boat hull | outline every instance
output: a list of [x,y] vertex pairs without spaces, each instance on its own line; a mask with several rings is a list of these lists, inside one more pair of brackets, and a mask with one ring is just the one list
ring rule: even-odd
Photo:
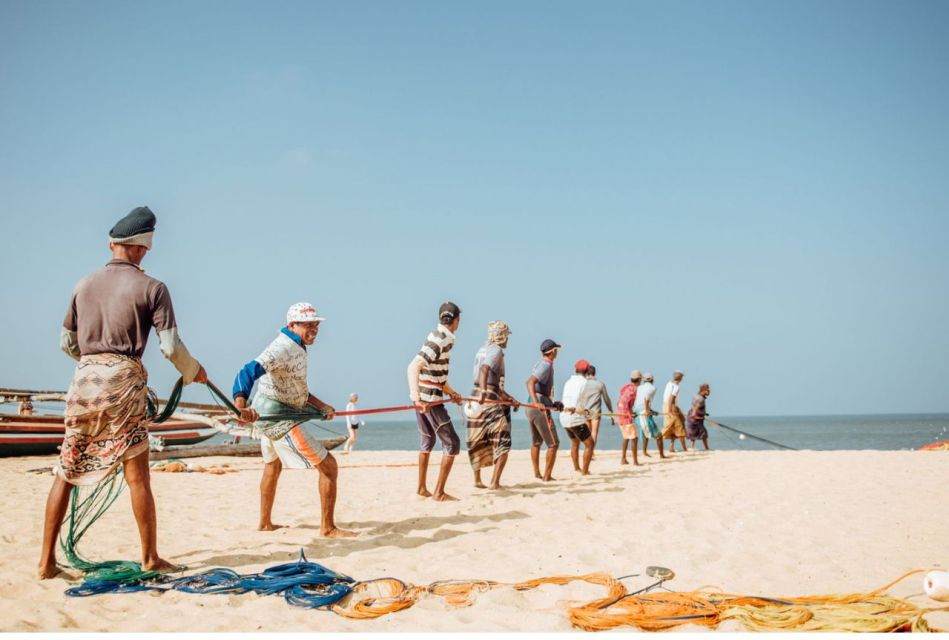
[[[24,416],[0,414],[0,457],[58,454],[65,436],[65,428],[62,416]],[[154,424],[149,427],[150,435],[160,437],[168,445],[189,445],[202,442],[214,436],[218,432],[203,423],[173,419],[161,424]]]

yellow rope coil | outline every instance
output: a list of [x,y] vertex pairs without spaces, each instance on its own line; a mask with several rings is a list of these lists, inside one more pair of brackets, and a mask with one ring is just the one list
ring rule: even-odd
[[568,619],[574,627],[587,631],[600,631],[626,626],[648,631],[661,631],[688,624],[715,627],[725,620],[734,620],[748,631],[800,631],[853,632],[932,631],[924,617],[930,611],[949,611],[949,607],[926,609],[882,592],[920,570],[906,574],[882,588],[866,593],[838,594],[786,598],[768,598],[727,594],[719,591],[663,592],[628,595],[624,586],[615,578],[603,572],[577,576],[553,576],[516,583],[507,583],[479,580],[439,581],[426,586],[411,585],[389,578],[359,583],[347,599],[331,608],[336,614],[353,619],[372,619],[411,607],[426,594],[443,598],[451,607],[470,607],[481,594],[500,587],[528,590],[547,584],[565,585],[578,580],[605,587],[606,596],[568,609]]

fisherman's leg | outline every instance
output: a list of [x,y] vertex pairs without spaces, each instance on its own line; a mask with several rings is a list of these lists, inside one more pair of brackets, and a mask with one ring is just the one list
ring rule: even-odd
[[417,411],[416,415],[420,436],[420,451],[418,461],[418,479],[417,494],[423,497],[429,497],[432,495],[427,488],[427,473],[430,455],[435,443],[435,432],[432,422],[433,418],[432,409],[425,413]]
[[43,579],[52,578],[60,572],[56,564],[56,545],[64,517],[69,504],[69,497],[73,486],[60,476],[56,475],[50,490],[47,501],[45,515],[43,540],[38,570],[38,578]]
[[493,490],[503,489],[504,487],[500,483],[502,474],[508,458],[508,453],[502,453],[495,462],[495,463],[491,486],[489,488]]
[[142,549],[142,568],[147,571],[162,571],[174,568],[173,564],[164,560],[158,555],[157,546],[157,518],[154,499],[150,486],[149,459],[149,453],[147,450],[129,460],[123,461],[125,480],[129,488],[133,512],[139,529]]
[[430,451],[423,451],[425,450],[419,452],[418,461],[418,479],[417,494],[423,497],[429,497],[432,495],[427,489],[427,473],[430,456]]
[[703,445],[705,450],[709,450],[708,441],[708,437],[706,436],[702,438]]
[[575,472],[580,472],[579,457],[579,446],[580,442],[578,438],[571,437],[571,450],[570,454],[573,465]]
[[319,490],[321,505],[321,536],[334,538],[341,537],[356,537],[359,533],[336,528],[334,516],[337,493],[337,486],[338,466],[335,459],[331,454],[327,453],[324,459],[316,467],[319,472]]
[[639,466],[640,464],[638,461],[638,450],[636,438],[631,439],[631,450],[633,462],[633,466]]
[[663,438],[659,437],[658,439],[657,437],[657,444],[660,457],[661,458],[665,458],[669,457],[665,455],[664,451]]
[[535,443],[531,445],[530,456],[535,478],[542,479],[543,477],[541,473],[539,464],[540,456],[540,443]]
[[555,479],[552,475],[553,470],[556,462],[557,454],[559,448],[559,444],[553,444],[555,445],[547,447],[545,471],[542,479],[547,482],[554,481]]
[[[621,448],[621,457],[620,464],[624,465],[628,464],[627,453],[629,443],[629,439],[623,438]],[[635,445],[633,448],[635,454]]]
[[583,459],[582,475],[589,475],[589,471],[590,463],[593,457],[595,442],[592,436],[589,436],[584,442],[585,449]]
[[445,488],[449,474],[452,468],[455,456],[460,452],[460,440],[452,425],[449,422],[440,428],[439,432],[439,436],[442,440],[442,459],[440,467],[434,495],[434,500],[439,501],[454,501],[458,499],[446,493]]
[[278,457],[269,462],[265,462],[262,476],[260,484],[260,516],[258,530],[263,531],[273,531],[284,526],[272,523],[272,513],[278,481],[282,470],[282,464]]
[[455,456],[451,455],[443,454],[437,482],[433,499],[437,501],[455,501],[459,499],[450,495],[445,492],[445,486],[452,467]]
[[643,455],[646,457],[650,457],[650,456],[647,451],[648,444],[649,438],[647,437],[643,437],[642,447]]
[[675,436],[673,435],[669,435],[668,438],[670,442],[670,446],[669,453],[674,453],[675,451]]
[[593,443],[593,447],[595,448],[598,438],[598,434],[600,426],[600,418],[592,418],[588,423],[591,431]]

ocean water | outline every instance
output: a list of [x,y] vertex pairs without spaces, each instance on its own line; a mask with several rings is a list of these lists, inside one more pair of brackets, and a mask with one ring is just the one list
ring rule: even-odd
[[[739,430],[798,449],[819,450],[901,450],[916,449],[931,442],[949,440],[949,414],[901,414],[892,415],[778,416],[772,417],[712,416],[715,420]],[[414,421],[367,420],[359,430],[356,448],[367,450],[417,450],[419,443],[418,430]],[[726,431],[707,422],[710,447],[714,449],[739,450],[771,450],[775,447]],[[621,445],[621,436],[618,428],[606,420],[600,429],[597,449],[618,449]],[[515,413],[512,425],[513,449],[528,449],[531,444],[528,423]],[[334,433],[346,435],[346,428],[341,419],[328,424],[306,425],[317,437],[332,437]],[[463,444],[465,438],[460,411],[454,411],[452,417]],[[567,442],[566,433],[557,424],[562,448]],[[654,441],[649,448],[655,449]]]

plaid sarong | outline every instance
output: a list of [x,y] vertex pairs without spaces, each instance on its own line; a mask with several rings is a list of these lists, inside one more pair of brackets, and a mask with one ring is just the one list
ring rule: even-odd
[[[466,420],[467,428],[467,446],[471,465],[474,470],[492,466],[497,459],[511,450],[511,425],[509,415],[509,407],[493,403],[483,405],[483,413],[479,418]],[[498,400],[499,396],[495,391],[489,390],[485,397],[486,400]],[[471,395],[477,395],[480,389],[475,389]]]
[[83,355],[76,368],[72,382],[66,396],[66,408],[64,413],[65,437],[61,450],[58,473],[68,482],[77,485],[93,485],[108,475],[119,464],[148,450],[146,399],[148,395],[147,372],[140,360],[114,354]]

